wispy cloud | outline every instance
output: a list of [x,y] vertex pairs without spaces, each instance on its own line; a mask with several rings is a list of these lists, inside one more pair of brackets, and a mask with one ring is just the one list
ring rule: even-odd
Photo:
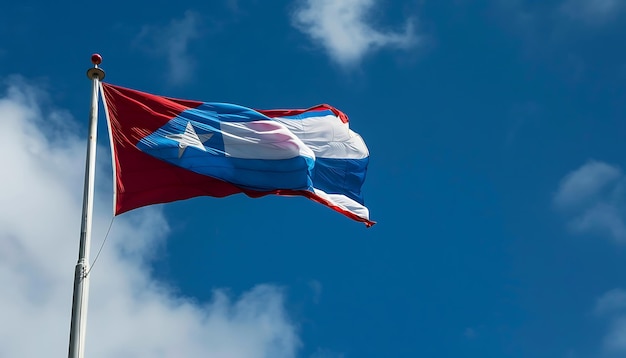
[[513,17],[514,21],[514,25],[519,26],[544,27],[544,29],[563,26],[565,24],[563,20],[576,22],[582,25],[600,25],[614,20],[623,14],[626,9],[626,2],[623,0],[563,0],[552,2],[532,2],[520,0],[493,0],[493,3],[509,17]]
[[414,28],[414,22],[410,19],[406,21],[402,32],[387,32],[374,28],[369,21],[373,9],[376,4],[376,0],[302,0],[292,16],[292,22],[295,27],[307,35],[327,52],[331,59],[343,66],[349,66],[357,64],[368,54],[382,48],[390,48],[407,49],[419,44],[419,39]]
[[566,0],[561,4],[560,11],[561,13],[573,20],[582,21],[589,24],[601,24],[612,20],[618,16],[622,10],[626,9],[626,2],[622,0]]
[[604,342],[604,348],[609,351],[615,353],[619,352],[623,354],[626,353],[626,315],[618,317],[612,321],[609,331],[605,337]]
[[595,307],[594,312],[599,315],[612,314],[618,312],[626,312],[626,290],[621,289],[617,288],[619,289],[614,289],[607,292],[597,299]]
[[612,354],[620,354],[622,357],[626,352],[626,290],[617,288],[609,291],[598,298],[593,312],[610,320],[608,331],[605,335],[603,343],[604,350]]
[[600,68],[597,63],[600,58],[610,59],[615,57],[611,46],[591,50],[590,44],[609,40],[626,17],[626,0],[567,0],[545,1],[503,0],[491,0],[495,17],[503,29],[513,33],[522,40],[524,55],[528,59],[544,65],[554,66],[555,73],[573,84],[578,84],[582,81],[597,81],[605,76],[606,71],[612,71],[616,79],[620,78],[622,70],[619,61],[604,61]]
[[240,5],[239,0],[226,0],[226,4],[227,6],[231,11],[238,12],[240,11],[241,3]]
[[597,199],[603,190],[620,179],[623,174],[618,168],[602,162],[594,161],[590,161],[576,170],[570,173],[563,178],[554,199],[555,204],[564,209],[573,207],[575,208]]
[[[66,113],[45,105],[44,93],[20,81],[12,80],[5,93],[0,98],[0,149],[6,154],[3,164],[8,169],[2,176],[3,184],[0,188],[0,270],[0,280],[5,288],[0,296],[0,357],[28,357],[61,356],[67,353],[73,272],[77,252],[81,199],[85,149],[85,140],[69,127],[59,127],[60,118],[71,120]],[[268,285],[259,285],[235,299],[218,289],[210,302],[200,302],[179,295],[150,276],[149,263],[150,257],[166,238],[169,230],[166,219],[158,208],[146,208],[117,217],[104,252],[92,271],[86,355],[90,357],[233,357],[237,358],[294,357],[299,346],[296,329],[285,311],[283,294],[280,288]],[[106,148],[100,148],[99,182],[106,182],[106,188],[99,184],[94,221],[94,247],[101,240],[111,216],[110,180],[101,175],[107,154]]]
[[554,205],[569,218],[568,226],[573,231],[579,233],[595,233],[607,236],[618,242],[626,242],[626,177],[619,168],[602,162],[591,161],[567,175],[563,178],[553,199]]
[[192,11],[187,11],[182,18],[170,20],[170,23],[164,26],[156,26],[154,25],[144,26],[137,38],[137,42],[153,56],[164,57],[167,63],[168,68],[167,73],[167,79],[172,84],[178,85],[186,83],[191,79],[196,65],[195,61],[189,52],[189,48],[192,41],[200,38],[200,28],[201,24],[199,15]]
[[313,294],[313,302],[317,304],[319,303],[321,298],[323,287],[320,281],[316,280],[313,280],[309,281],[309,287],[311,290]]
[[463,335],[464,337],[470,340],[477,338],[478,335],[477,330],[471,327],[468,327],[464,330]]

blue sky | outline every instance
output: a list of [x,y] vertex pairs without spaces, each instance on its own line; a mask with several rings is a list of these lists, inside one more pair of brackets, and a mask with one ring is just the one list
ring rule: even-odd
[[[349,115],[351,128],[364,138],[372,155],[363,195],[377,226],[369,229],[304,198],[200,198],[135,210],[115,218],[109,239],[93,271],[87,344],[88,357],[153,356],[350,358],[355,357],[519,357],[608,358],[626,356],[626,164],[623,155],[626,145],[626,2],[618,0],[494,0],[472,1],[292,0],[288,1],[222,0],[210,2],[116,2],[88,5],[32,1],[7,3],[0,13],[0,140],[5,170],[0,195],[0,281],[5,286],[0,301],[0,333],[0,356],[66,355],[73,272],[77,252],[90,86],[85,74],[91,53],[102,53],[107,82],[171,97],[241,104],[253,108],[301,108],[327,102]],[[111,221],[112,180],[106,126],[101,115],[93,258]]]

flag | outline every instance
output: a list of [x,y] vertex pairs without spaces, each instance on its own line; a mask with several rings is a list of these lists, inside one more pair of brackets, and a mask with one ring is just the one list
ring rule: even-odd
[[365,179],[369,158],[369,152],[362,138],[349,128],[348,116],[327,104],[300,110],[256,110],[233,104],[203,102],[164,97],[105,83],[101,84],[110,137],[115,181],[115,215],[150,204],[164,203],[200,196],[223,197],[241,192],[254,198],[271,194],[287,196],[303,196],[327,206],[348,217],[372,226],[368,210],[364,205],[361,189]]

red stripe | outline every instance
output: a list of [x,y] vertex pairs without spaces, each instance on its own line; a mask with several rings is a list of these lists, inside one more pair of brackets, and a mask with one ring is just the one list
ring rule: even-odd
[[306,112],[327,110],[331,110],[334,114],[340,118],[343,123],[348,123],[349,119],[347,115],[341,111],[327,104],[321,104],[316,106],[305,109],[293,109],[289,110],[285,109],[267,110],[256,110],[259,112],[271,118],[280,117],[293,116],[301,114]]
[[307,197],[309,199],[324,205],[352,219],[356,221],[363,222],[368,228],[376,224],[376,222],[361,217],[350,211],[344,209],[335,205],[329,201],[323,198],[312,192],[307,191],[280,190],[272,194],[287,196],[292,196],[294,195]]

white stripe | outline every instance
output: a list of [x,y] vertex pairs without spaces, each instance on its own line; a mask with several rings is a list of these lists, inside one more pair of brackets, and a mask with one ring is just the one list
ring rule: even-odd
[[99,84],[99,89],[103,104],[106,119],[109,138],[109,143],[111,154],[112,167],[113,181],[113,216],[115,216],[117,205],[117,167],[116,163],[115,142],[112,130],[112,126],[111,121],[109,115],[109,110],[106,98],[104,91],[102,81]]
[[238,158],[276,160],[293,158],[299,156],[303,156],[315,158],[314,152],[308,147],[284,125],[275,121],[263,120],[264,121],[242,122],[221,122],[220,127],[223,137],[225,151],[227,156]]
[[313,151],[317,157],[324,158],[349,159],[362,159],[369,156],[369,152],[362,138],[356,133],[349,129],[348,123],[344,123],[337,116],[331,115],[316,117],[311,117],[297,120],[278,117],[273,119],[283,124]]
[[349,211],[362,218],[369,220],[369,211],[366,207],[355,201],[341,194],[328,194],[321,190],[314,188],[314,192],[320,197],[328,201],[338,207],[347,211]]

